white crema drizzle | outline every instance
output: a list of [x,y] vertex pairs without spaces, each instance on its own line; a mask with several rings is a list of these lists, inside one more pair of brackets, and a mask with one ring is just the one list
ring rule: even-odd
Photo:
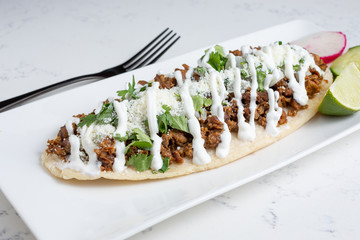
[[193,137],[192,145],[193,147],[193,163],[199,165],[206,164],[211,161],[211,157],[207,152],[204,147],[204,140],[201,135],[201,130],[200,125],[198,120],[195,116],[195,111],[192,99],[189,92],[189,85],[190,79],[188,79],[184,82],[180,71],[175,71],[175,77],[180,88],[180,95],[184,105],[185,114],[188,119],[189,130]]
[[293,95],[295,100],[301,105],[306,105],[308,100],[307,91],[306,93],[305,84],[305,79],[303,78],[299,79],[299,83],[296,79],[294,75],[294,71],[293,66],[294,65],[293,58],[294,51],[291,51],[291,47],[287,45],[283,47],[285,47],[287,52],[285,60],[285,75],[289,80],[289,87],[294,91]]
[[[226,90],[222,79],[218,73],[219,72],[212,72],[210,76],[210,82],[212,99],[211,114],[217,116],[219,120],[219,121],[223,123],[223,130],[224,130],[221,135],[221,141],[217,147],[216,150],[216,155],[221,158],[225,158],[228,155],[229,151],[230,144],[231,138],[231,134],[229,130],[227,125],[224,120],[224,113],[222,103],[226,95]],[[219,96],[218,89],[218,85],[220,89],[220,94]]]
[[[69,136],[69,140],[71,147],[71,153],[68,159],[68,163],[63,167],[81,171],[84,173],[92,176],[96,176],[100,174],[100,169],[101,163],[97,160],[97,156],[94,150],[97,146],[92,140],[91,135],[94,127],[94,123],[88,127],[84,126],[78,130],[80,130],[80,137],[73,134]],[[87,164],[83,162],[80,157],[80,138],[81,140],[81,144],[84,150],[88,155],[88,159]]]
[[244,108],[241,99],[242,99],[241,88],[241,78],[240,69],[235,67],[234,71],[235,71],[234,92],[235,101],[236,101],[238,107],[238,111],[237,115],[238,119],[238,138],[246,141],[247,140],[253,140],[255,136],[254,136],[251,125],[245,121],[245,118],[243,114]]
[[[129,101],[125,100],[121,102],[115,101],[113,102],[116,113],[118,117],[118,126],[115,132],[114,131],[114,135],[118,134],[122,137],[125,137],[126,135],[128,117],[127,114],[127,104],[128,102]],[[121,142],[117,140],[115,140],[116,158],[114,159],[113,168],[114,172],[120,172],[124,170],[126,161],[125,156],[125,142]]]
[[162,168],[163,164],[162,158],[160,152],[161,148],[162,138],[157,135],[158,131],[159,131],[158,126],[156,114],[157,112],[156,106],[157,108],[157,103],[154,91],[155,89],[159,88],[159,82],[153,82],[152,87],[149,87],[146,92],[147,110],[148,123],[150,134],[150,136],[153,141],[151,152],[153,156],[151,164],[151,169],[156,170],[158,170]]

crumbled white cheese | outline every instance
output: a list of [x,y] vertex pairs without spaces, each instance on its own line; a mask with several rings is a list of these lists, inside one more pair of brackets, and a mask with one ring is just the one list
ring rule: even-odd
[[[156,100],[156,104],[152,103],[148,103],[153,105],[152,107],[156,109],[156,115],[160,115],[166,111],[161,106],[166,105],[171,108],[170,115],[184,115],[184,111],[183,102],[179,100],[179,87],[174,87],[170,89],[154,89],[154,93]],[[147,102],[146,97],[143,93],[140,98],[135,100],[129,101],[127,108],[128,114],[128,125],[127,132],[132,133],[134,128],[140,128],[143,132],[147,132],[147,128],[145,126],[145,122],[147,119],[147,108],[146,110]]]
[[95,143],[99,144],[101,142],[107,137],[105,136],[111,136],[115,131],[115,127],[110,124],[107,124],[103,125],[95,125],[91,132],[90,136],[92,141]]

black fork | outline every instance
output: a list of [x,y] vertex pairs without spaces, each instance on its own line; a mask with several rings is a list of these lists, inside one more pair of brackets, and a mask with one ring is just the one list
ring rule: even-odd
[[110,77],[148,65],[154,63],[181,37],[179,36],[175,38],[177,34],[167,28],[162,32],[149,43],[142,49],[127,61],[119,65],[102,71],[97,73],[79,76],[56,83],[21,95],[5,100],[0,102],[0,112],[8,110],[30,99],[35,97],[60,88],[66,86],[76,83],[84,81],[93,80],[101,80]]

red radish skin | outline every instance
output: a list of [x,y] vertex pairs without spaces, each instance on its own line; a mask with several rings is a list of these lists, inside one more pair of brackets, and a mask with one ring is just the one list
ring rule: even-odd
[[292,44],[298,45],[303,47],[312,53],[319,55],[322,60],[327,64],[333,61],[342,54],[346,46],[347,42],[346,35],[341,32],[323,31],[324,32],[319,32],[312,35],[307,36],[303,38],[292,42]]

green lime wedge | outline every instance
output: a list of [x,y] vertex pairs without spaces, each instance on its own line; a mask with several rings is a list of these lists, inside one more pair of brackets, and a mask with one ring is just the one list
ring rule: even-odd
[[360,68],[360,46],[356,46],[351,48],[346,52],[346,53],[336,59],[332,64],[330,68],[335,77],[339,76],[341,72],[345,69],[345,67],[349,65],[350,62],[354,62],[357,67]]
[[351,114],[360,110],[360,72],[358,68],[354,63],[350,63],[341,73],[336,79],[336,81],[331,85],[326,94],[322,102],[319,107],[319,112],[324,114],[331,115],[347,115]]

